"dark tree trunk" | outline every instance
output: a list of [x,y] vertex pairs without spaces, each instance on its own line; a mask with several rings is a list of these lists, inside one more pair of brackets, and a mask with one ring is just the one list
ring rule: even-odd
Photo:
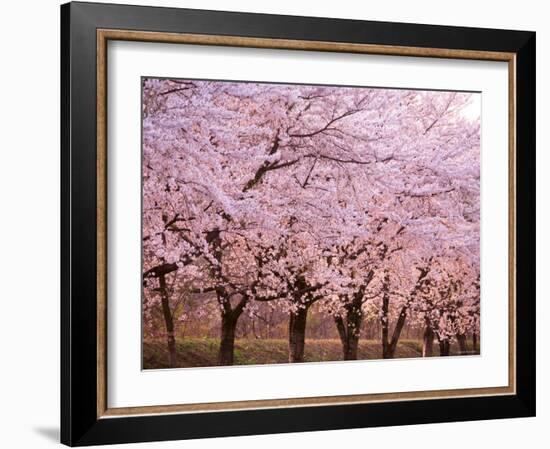
[[341,316],[335,316],[334,318],[337,329],[339,336],[341,342],[343,347],[343,353],[345,357],[345,355],[347,351],[348,340],[347,339],[346,326],[344,320]]
[[440,356],[449,356],[450,354],[450,343],[448,339],[444,339],[446,340],[439,340]]
[[358,348],[360,333],[363,317],[362,306],[362,302],[364,291],[362,289],[353,296],[353,301],[345,306],[345,319],[340,316],[334,317],[342,345],[344,360],[357,360],[358,354]]
[[169,295],[166,283],[165,274],[161,274],[159,277],[160,290],[161,296],[161,304],[165,323],[167,339],[167,345],[169,357],[169,367],[174,368],[176,365],[176,348],[174,332],[174,327],[173,316],[170,308],[169,299]]
[[[412,291],[411,291],[409,299],[402,307],[399,314],[398,319],[395,325],[391,340],[388,344],[386,335],[386,341],[384,345],[385,350],[383,356],[385,358],[393,358],[395,354],[396,349],[401,333],[406,322],[408,312],[410,305],[413,301],[422,285],[429,271],[429,266],[424,268],[419,268],[420,274]],[[386,286],[385,290],[387,293],[388,289]],[[389,283],[389,279],[385,279]]]
[[[384,279],[381,326],[382,324],[382,340],[383,358],[387,359],[394,357],[398,341],[406,321],[409,304],[408,302],[402,307],[392,335],[391,340],[389,340],[389,277],[387,274]],[[414,290],[412,294],[414,295]]]
[[309,305],[299,307],[296,312],[290,313],[289,326],[289,363],[300,363],[304,361],[305,337],[306,324]]
[[217,290],[218,301],[221,306],[221,332],[219,353],[218,360],[219,365],[225,366],[234,364],[234,348],[236,328],[238,320],[242,313],[249,299],[247,296],[243,296],[236,306],[233,309],[231,305],[230,297],[224,289]]
[[382,339],[383,359],[392,358],[394,357],[398,341],[406,320],[407,312],[407,307],[404,306],[401,311],[393,332],[391,340],[389,340],[389,317],[388,310],[389,300],[388,295],[384,294],[383,298],[382,313]]
[[342,345],[343,360],[357,360],[358,352],[359,332],[355,332],[349,327],[347,319],[345,320],[341,316],[335,317],[335,321],[339,335]]
[[432,328],[428,323],[425,328],[424,334],[423,337],[423,343],[422,356],[425,357],[429,357],[433,355],[433,348],[434,336],[435,336]]
[[404,305],[401,310],[396,324],[393,332],[391,341],[387,348],[387,358],[392,358],[394,357],[397,345],[398,342],[407,317],[408,305]]
[[477,352],[478,340],[478,333],[474,331],[472,334],[472,347],[474,352]]
[[468,351],[467,350],[466,335],[464,334],[457,334],[456,336],[458,345],[459,347],[459,352],[461,355],[466,354],[467,354]]
[[351,333],[348,337],[348,342],[346,350],[343,355],[344,355],[344,360],[357,360],[358,356],[358,351],[359,335],[354,333]]
[[389,295],[388,291],[389,279],[386,274],[384,281],[382,303],[381,325],[382,335],[382,354],[383,358],[391,358],[389,351]]
[[233,365],[234,361],[234,353],[235,331],[238,318],[233,311],[228,313],[223,313],[221,323],[221,336],[219,352],[219,365],[227,366],[228,365]]

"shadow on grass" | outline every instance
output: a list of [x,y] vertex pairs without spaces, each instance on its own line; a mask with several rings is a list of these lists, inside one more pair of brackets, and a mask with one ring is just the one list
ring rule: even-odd
[[[284,339],[236,339],[234,353],[235,365],[245,365],[284,364],[288,363],[288,342]],[[176,344],[177,360],[176,368],[194,367],[218,366],[219,338],[199,338],[187,337],[183,339],[178,339]],[[305,362],[342,361],[342,347],[340,341],[336,339],[307,339],[305,347]],[[143,348],[143,369],[157,369],[168,368],[168,355],[165,342],[160,340],[144,341]],[[394,358],[422,358],[422,342],[418,340],[403,339],[398,344],[396,353]],[[376,340],[363,340],[359,342],[358,360],[382,360],[382,350],[380,342]],[[451,355],[458,355],[458,349],[454,344],[451,348]],[[439,356],[436,349],[433,356]],[[473,355],[480,351],[472,351]]]

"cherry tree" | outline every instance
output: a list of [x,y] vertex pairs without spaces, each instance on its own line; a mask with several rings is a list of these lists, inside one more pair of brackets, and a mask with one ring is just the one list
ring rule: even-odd
[[[144,296],[163,309],[169,352],[175,354],[174,325],[174,291],[212,293],[218,302],[221,320],[220,364],[232,364],[235,330],[242,312],[254,313],[256,304],[268,303],[289,313],[289,361],[303,362],[308,309],[315,303],[334,321],[343,344],[343,359],[356,359],[364,307],[379,309],[384,357],[392,357],[408,316],[428,314],[420,306],[433,264],[451,247],[468,256],[473,267],[479,254],[479,121],[471,120],[461,112],[471,100],[471,94],[446,92],[155,79],[144,79],[143,92],[143,258]],[[472,288],[466,314],[472,323],[478,315],[479,294]],[[180,283],[178,289],[169,288],[168,277]],[[390,319],[396,322],[390,339]]]

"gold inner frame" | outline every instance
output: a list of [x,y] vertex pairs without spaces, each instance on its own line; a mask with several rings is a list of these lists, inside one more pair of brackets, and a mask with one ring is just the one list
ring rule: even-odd
[[[515,177],[516,143],[515,137],[516,119],[516,53],[399,46],[258,38],[230,36],[169,33],[107,29],[97,29],[97,225],[97,418],[108,418],[133,415],[144,415],[178,413],[192,413],[235,410],[352,404],[411,400],[490,396],[516,394],[516,297],[515,293],[516,271],[515,249],[516,237],[516,181]],[[352,53],[497,61],[507,62],[509,77],[509,149],[509,224],[509,333],[508,386],[495,387],[351,395],[239,401],[209,403],[107,408],[107,302],[106,291],[107,269],[107,82],[107,44],[108,40],[113,40],[224,46]]]

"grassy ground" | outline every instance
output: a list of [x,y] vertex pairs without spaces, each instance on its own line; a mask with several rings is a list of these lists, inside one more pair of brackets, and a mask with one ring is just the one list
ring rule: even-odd
[[[284,340],[272,340],[242,339],[235,342],[235,365],[269,364],[288,363],[288,342]],[[217,365],[219,339],[203,338],[186,338],[177,341],[177,357],[178,367],[200,367]],[[306,340],[305,362],[334,361],[342,360],[342,348],[339,340],[330,340]],[[167,368],[167,353],[165,341],[149,341],[143,343],[143,369],[150,369]],[[401,340],[398,345],[396,352],[396,358],[421,357],[421,342],[413,340]],[[358,359],[381,359],[381,345],[379,341],[368,341],[364,340],[360,342]],[[437,354],[437,346],[433,349]]]

